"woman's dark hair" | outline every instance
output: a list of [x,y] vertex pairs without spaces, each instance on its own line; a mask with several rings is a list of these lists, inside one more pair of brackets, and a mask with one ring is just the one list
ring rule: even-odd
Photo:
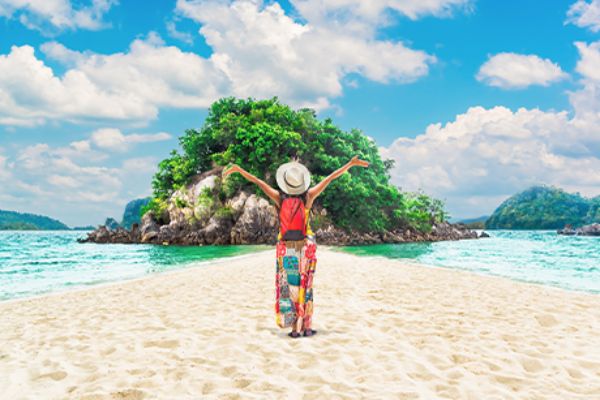
[[281,199],[282,201],[286,198],[297,197],[301,198],[304,204],[306,205],[307,200],[308,188],[306,191],[300,194],[296,195],[291,195],[286,193],[281,190],[279,190]]

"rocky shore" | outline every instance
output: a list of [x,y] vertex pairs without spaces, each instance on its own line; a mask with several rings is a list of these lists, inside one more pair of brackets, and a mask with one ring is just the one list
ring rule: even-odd
[[573,228],[569,226],[557,231],[557,233],[562,235],[583,236],[600,236],[600,223],[596,223],[588,225],[578,228]]
[[[274,244],[278,233],[278,224],[276,208],[267,200],[256,195],[245,192],[240,192],[230,199],[220,202],[215,194],[220,184],[220,170],[217,169],[198,176],[193,183],[173,193],[168,202],[168,209],[159,217],[148,211],[143,217],[140,224],[133,224],[130,230],[120,227],[112,228],[102,225],[79,242],[110,243],[139,243],[185,245],[265,244]],[[477,233],[462,224],[441,223],[434,225],[429,233],[423,233],[410,229],[398,229],[391,231],[367,233],[345,231],[328,222],[326,210],[315,205],[312,210],[313,218],[311,222],[318,243],[329,245],[349,245],[475,239],[479,237]]]

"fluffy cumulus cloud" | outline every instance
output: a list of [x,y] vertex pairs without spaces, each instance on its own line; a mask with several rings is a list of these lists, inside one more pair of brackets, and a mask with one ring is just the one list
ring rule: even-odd
[[[426,2],[377,2],[366,10],[374,18],[357,22],[355,17],[343,19],[344,29],[340,29],[334,2],[326,1],[321,5],[328,15],[312,17],[306,2],[300,1],[294,5],[307,16],[302,23],[285,13],[279,4],[247,0],[225,1],[179,1],[176,7],[176,18],[188,18],[201,24],[199,31],[213,51],[208,58],[167,45],[153,32],[145,38],[134,40],[126,52],[105,55],[74,51],[57,42],[45,43],[40,49],[46,58],[59,63],[65,72],[58,75],[29,45],[13,46],[8,54],[0,55],[0,124],[32,126],[43,124],[50,120],[112,119],[144,122],[156,118],[161,108],[205,108],[217,98],[228,95],[243,97],[278,97],[294,106],[309,106],[318,109],[329,107],[331,99],[342,94],[344,77],[353,73],[381,83],[413,81],[427,74],[436,57],[421,51],[412,49],[402,42],[376,39],[375,28],[384,23],[380,17],[385,10],[394,9],[413,18],[425,14],[443,15],[454,6],[466,3],[462,0],[434,0]],[[360,11],[366,6],[359,2],[341,2],[340,7]],[[331,18],[332,24],[323,23],[322,18]],[[177,35],[175,27],[171,26],[171,35]]]
[[372,0],[368,1],[358,0],[292,0],[291,2],[301,15],[312,24],[325,26],[342,25],[347,29],[355,31],[367,31],[371,32],[380,24],[391,24],[393,13],[401,14],[413,20],[426,15],[433,15],[439,17],[449,17],[456,10],[470,10],[473,1],[469,0]]
[[551,184],[590,196],[600,195],[600,135],[597,130],[600,125],[600,77],[597,72],[600,68],[600,42],[590,44],[578,43],[580,58],[576,69],[581,75],[579,89],[570,94],[573,111],[554,112],[523,108],[514,111],[504,107],[485,108],[473,107],[446,124],[431,124],[424,133],[414,138],[399,138],[388,147],[381,148],[382,157],[396,160],[392,174],[393,182],[407,190],[423,190],[447,201],[448,207],[455,216],[461,217],[474,216],[490,213],[496,205],[509,196],[534,184]]
[[592,0],[589,2],[585,0],[579,0],[572,4],[567,13],[567,23],[571,23],[580,27],[589,28],[591,31],[596,32],[600,31],[600,0]]
[[92,133],[91,140],[98,148],[114,151],[126,151],[131,144],[140,143],[147,143],[167,140],[171,138],[170,134],[163,132],[152,134],[132,134],[124,135],[119,129],[113,128],[101,128]]
[[[225,74],[231,84],[231,93],[237,96],[267,97],[276,95],[296,106],[327,107],[329,99],[342,94],[342,78],[348,74],[356,73],[376,82],[410,82],[428,73],[429,65],[435,61],[434,57],[421,51],[410,49],[403,42],[377,40],[373,31],[345,29],[336,29],[335,25],[315,23],[310,17],[305,24],[298,22],[286,14],[278,3],[264,4],[259,1],[240,0],[231,2],[211,1],[189,1],[179,0],[176,8],[180,14],[201,24],[200,33],[213,50],[211,60],[219,70]],[[301,13],[305,9],[296,4]]]
[[76,121],[84,119],[145,120],[156,118],[160,107],[200,108],[206,107],[216,98],[228,90],[224,75],[213,67],[212,62],[192,53],[182,52],[178,47],[164,46],[156,35],[151,34],[148,38],[135,40],[127,52],[108,55],[74,52],[55,42],[46,43],[41,49],[48,58],[63,64],[68,69],[61,77],[36,56],[34,49],[28,45],[12,47],[10,53],[0,56],[0,124],[11,125],[40,125],[49,120],[67,120]]
[[533,85],[538,85],[547,86],[568,76],[563,72],[559,65],[548,59],[543,59],[535,55],[526,55],[511,53],[501,53],[490,57],[481,67],[476,77],[479,80],[489,85],[504,88],[523,88]]
[[0,0],[0,17],[16,18],[28,28],[33,29],[46,31],[50,30],[79,29],[97,30],[107,26],[103,21],[103,16],[110,10],[112,6],[119,2],[116,0],[92,0],[86,4],[75,7],[70,0]]
[[[135,144],[166,139],[171,136],[165,133],[147,134],[124,134],[117,130],[107,128],[98,130],[90,134],[87,140],[76,141],[62,147],[58,147],[43,143],[18,148],[9,155],[0,150],[0,197],[3,209],[27,211],[34,210],[39,213],[56,217],[70,225],[100,223],[108,216],[120,218],[125,204],[132,199],[150,195],[149,183],[159,161],[154,157],[131,157],[121,152],[121,148]],[[107,138],[120,138],[119,147]]]

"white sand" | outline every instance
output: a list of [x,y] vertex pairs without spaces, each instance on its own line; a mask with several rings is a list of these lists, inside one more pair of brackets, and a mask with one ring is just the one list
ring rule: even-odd
[[335,252],[320,246],[315,281],[315,338],[290,339],[274,323],[274,250],[140,280],[27,300],[0,303],[0,399],[56,399],[223,398],[266,399],[338,398],[569,399],[600,399],[600,297],[438,268],[412,266],[379,257],[361,257]]

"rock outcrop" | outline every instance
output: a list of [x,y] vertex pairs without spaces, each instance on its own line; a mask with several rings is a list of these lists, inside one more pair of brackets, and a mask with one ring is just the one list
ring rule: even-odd
[[[220,184],[220,169],[215,169],[199,176],[196,180],[186,187],[174,192],[169,199],[166,211],[163,215],[157,216],[152,212],[145,213],[141,221],[141,225],[133,224],[132,229],[128,230],[118,227],[111,229],[102,225],[80,242],[111,243],[139,243],[193,245],[224,244],[274,244],[278,233],[278,222],[276,209],[268,200],[243,191],[222,203],[218,202],[217,190]],[[364,233],[346,231],[326,222],[321,222],[315,232],[317,243],[329,245],[349,245],[471,239],[479,238],[477,233],[469,229],[463,224],[450,224],[445,222],[433,226],[431,232],[424,233],[409,229],[397,229],[392,231]],[[325,210],[315,206],[312,213],[323,217],[327,214]]]
[[557,231],[557,233],[563,235],[586,236],[600,236],[600,223],[595,223],[588,225],[575,229],[570,226],[566,226],[566,227],[562,229]]

